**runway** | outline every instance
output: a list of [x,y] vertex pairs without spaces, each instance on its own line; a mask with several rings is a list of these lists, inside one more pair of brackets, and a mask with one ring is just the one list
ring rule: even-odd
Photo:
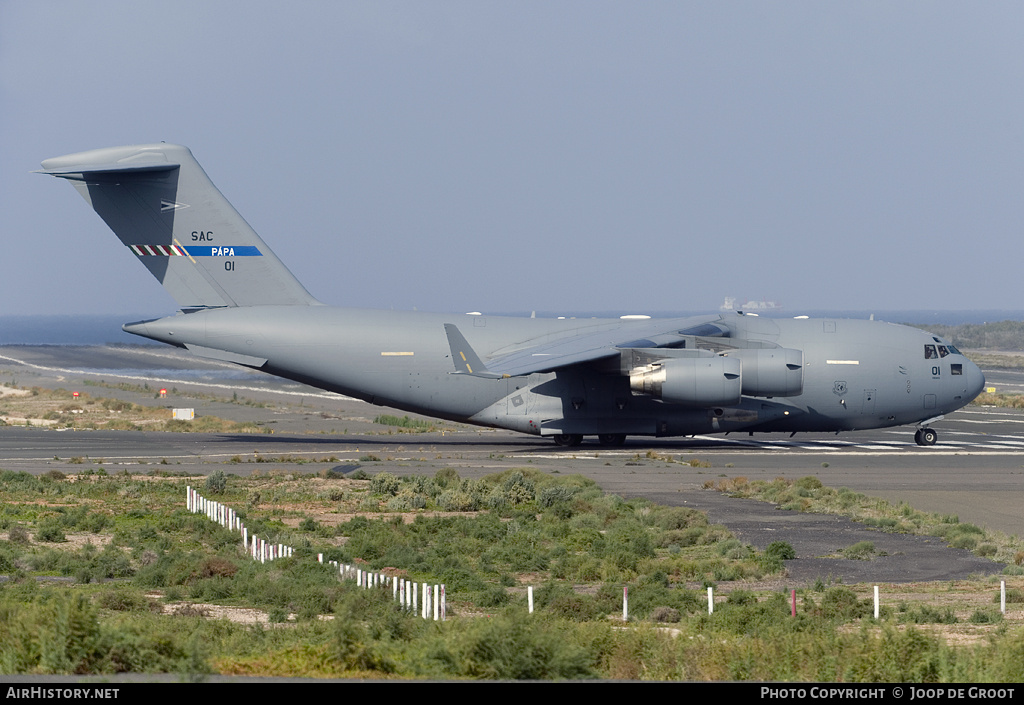
[[[360,467],[371,473],[385,470],[399,474],[433,474],[443,467],[453,467],[464,477],[480,476],[516,467],[587,475],[607,491],[672,504],[695,506],[710,512],[712,520],[734,528],[748,520],[743,503],[704,489],[705,482],[739,476],[756,479],[813,475],[830,487],[843,487],[926,511],[958,515],[960,520],[1009,534],[1024,535],[1024,411],[970,406],[934,424],[940,439],[935,447],[920,447],[913,442],[913,427],[840,434],[739,435],[670,439],[629,438],[623,448],[607,449],[591,442],[566,450],[543,438],[444,423],[437,432],[409,434],[373,423],[375,416],[390,410],[221,365],[196,361],[187,354],[159,347],[143,352],[130,348],[0,348],[0,383],[18,376],[18,384],[70,387],[98,377],[114,383],[126,368],[132,376],[174,385],[179,395],[161,404],[196,407],[196,412],[234,420],[257,420],[273,429],[273,434],[207,434],[151,432],[65,431],[10,426],[0,428],[0,468],[38,473],[54,469],[69,473],[102,466],[109,473],[162,469],[207,474],[218,469],[239,474],[280,468],[300,474],[335,467],[347,472]],[[152,394],[103,387],[88,392],[153,405]],[[758,546],[762,540],[748,533],[758,524],[766,526],[785,513],[775,511],[747,525],[743,539]],[[988,371],[987,378],[998,388],[1017,383],[1020,374]],[[231,402],[232,389],[244,389],[245,398],[259,400],[264,406]],[[946,549],[942,575],[953,576],[952,549]],[[963,555],[967,572],[988,572],[981,568]],[[920,570],[921,579],[935,579],[930,569]],[[685,465],[695,458],[708,468]],[[858,562],[881,570],[879,561]]]

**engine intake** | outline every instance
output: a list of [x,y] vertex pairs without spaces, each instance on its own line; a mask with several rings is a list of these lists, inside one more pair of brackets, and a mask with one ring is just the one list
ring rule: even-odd
[[749,396],[796,396],[802,394],[803,380],[803,354],[802,350],[783,348],[770,348],[766,349],[737,349],[727,352],[728,357],[737,358],[742,361],[742,393]]

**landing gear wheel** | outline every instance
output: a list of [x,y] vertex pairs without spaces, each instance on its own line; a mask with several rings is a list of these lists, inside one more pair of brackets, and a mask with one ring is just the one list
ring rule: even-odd
[[626,438],[626,434],[598,434],[598,440],[600,445],[608,447],[618,447],[623,445]]
[[921,428],[915,434],[915,441],[918,445],[925,446],[934,446],[937,442],[938,435],[936,431],[930,428]]
[[559,445],[565,447],[574,447],[580,445],[583,439],[583,436],[578,434],[560,434],[553,436],[553,440]]

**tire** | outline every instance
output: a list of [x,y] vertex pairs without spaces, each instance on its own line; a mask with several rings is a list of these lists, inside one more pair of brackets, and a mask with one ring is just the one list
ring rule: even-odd
[[601,445],[607,447],[618,447],[623,445],[626,439],[626,434],[598,434],[598,440]]
[[574,447],[580,445],[583,439],[583,436],[578,434],[560,434],[553,436],[553,440],[557,445],[565,447]]

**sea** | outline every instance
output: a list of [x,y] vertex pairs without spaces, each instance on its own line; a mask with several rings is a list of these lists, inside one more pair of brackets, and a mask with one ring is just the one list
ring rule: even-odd
[[[171,314],[163,312],[158,314],[78,315],[0,316],[0,345],[91,345],[160,344],[125,333],[121,328],[123,323],[157,318]],[[985,309],[981,310],[892,310],[868,311],[846,310],[822,310],[776,311],[759,314],[776,318],[803,315],[814,317],[881,320],[922,326],[976,324],[1003,321],[1024,321],[1024,310]],[[629,311],[562,312],[538,311],[489,312],[493,315],[510,316],[535,316],[541,318],[615,318],[625,315],[649,315],[654,318],[672,318],[714,313],[719,311]]]

